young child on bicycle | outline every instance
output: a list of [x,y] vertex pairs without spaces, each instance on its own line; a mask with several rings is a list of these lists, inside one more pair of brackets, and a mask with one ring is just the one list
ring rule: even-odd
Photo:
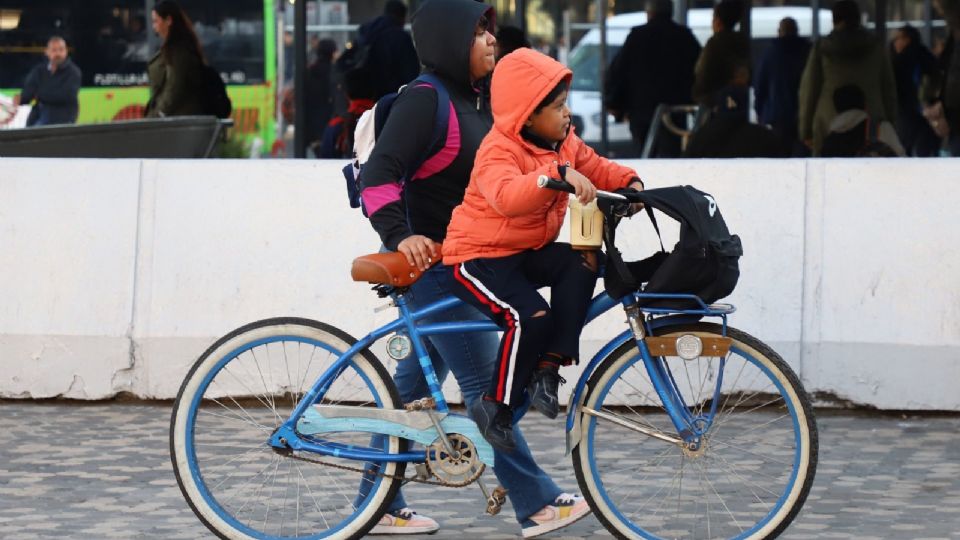
[[[600,157],[571,131],[570,112],[565,102],[572,72],[549,57],[529,49],[519,49],[502,58],[494,70],[491,87],[494,126],[481,143],[463,202],[454,210],[443,247],[443,263],[453,266],[458,288],[453,292],[495,320],[504,330],[492,379],[484,397],[472,404],[470,412],[487,441],[505,451],[515,447],[512,435],[513,409],[522,403],[524,390],[529,390],[532,406],[552,419],[558,415],[559,366],[578,362],[579,338],[596,281],[598,265],[596,251],[574,251],[569,244],[555,242],[567,211],[568,193],[538,187],[539,176],[564,180],[573,186],[581,203],[593,201],[597,189],[612,190],[629,187],[643,189],[636,172]],[[536,290],[546,286],[552,287],[550,305]]]

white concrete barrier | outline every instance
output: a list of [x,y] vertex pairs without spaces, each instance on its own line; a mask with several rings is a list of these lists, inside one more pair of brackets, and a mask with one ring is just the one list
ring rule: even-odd
[[[293,315],[322,320],[358,336],[391,318],[390,312],[372,313],[382,302],[364,285],[349,280],[351,258],[378,249],[379,241],[364,218],[346,205],[339,162],[301,161],[0,160],[0,397],[101,399],[125,392],[144,398],[171,398],[191,363],[217,337],[242,324],[270,316]],[[714,194],[731,229],[744,239],[741,282],[730,300],[739,307],[730,323],[772,344],[800,374],[809,390],[825,396],[888,409],[960,410],[960,249],[960,189],[960,160],[767,160],[631,161],[650,187],[687,183]],[[649,224],[640,216],[625,224],[620,235],[627,255],[639,258],[656,244]],[[583,354],[590,354],[622,328],[623,314],[613,311],[585,329]],[[678,227],[662,219],[667,247],[675,241]],[[457,398],[452,379],[446,387]]]

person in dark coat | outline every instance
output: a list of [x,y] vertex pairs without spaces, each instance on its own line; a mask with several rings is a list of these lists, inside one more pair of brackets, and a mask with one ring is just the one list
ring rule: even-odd
[[767,127],[750,123],[748,116],[748,99],[749,87],[742,86],[728,86],[715,94],[716,104],[708,120],[692,134],[683,157],[694,158],[716,158],[787,157],[788,153],[779,138]]
[[392,92],[396,92],[399,88],[418,76],[420,69],[420,63],[411,37],[404,29],[407,12],[407,6],[400,0],[389,0],[385,6],[383,14],[359,28],[359,44],[369,46],[369,56],[367,60],[368,71],[377,74],[373,79],[377,98]]
[[[927,90],[939,83],[940,75],[936,57],[923,45],[919,31],[914,27],[907,25],[897,30],[891,46],[891,52],[897,96],[897,133],[908,155],[920,157],[934,157],[939,151],[940,141],[922,114],[921,89]],[[934,96],[924,96],[923,103],[931,101]]]
[[149,61],[147,71],[150,83],[151,97],[144,112],[147,117],[156,117],[194,115],[203,114],[203,67],[205,62],[200,44],[189,18],[177,3],[172,0],[163,0],[157,4],[152,12],[153,28],[163,40],[160,50]]
[[786,148],[799,152],[798,127],[798,96],[797,91],[811,46],[809,40],[799,37],[796,19],[786,17],[780,21],[777,38],[772,41],[759,62],[753,84],[755,92],[755,104],[759,122],[772,128],[782,139]]
[[[693,82],[694,66],[700,53],[701,47],[689,29],[672,21],[673,5],[670,0],[652,0],[647,3],[648,22],[631,30],[623,46],[611,63],[606,84],[606,106],[618,120],[628,118],[633,139],[638,151],[642,150],[656,109],[659,104],[688,104],[692,102],[690,92]],[[653,151],[657,155],[679,155],[679,139],[662,129],[658,139],[665,141],[665,145]]]
[[715,105],[717,92],[731,85],[749,85],[750,71],[750,45],[748,37],[744,34],[735,30],[743,14],[743,3],[739,0],[723,0],[714,7],[712,23],[714,34],[707,42],[695,66],[695,78],[692,90],[692,97],[695,102],[710,109]]
[[308,68],[306,85],[307,91],[307,124],[307,143],[314,147],[315,154],[319,152],[319,145],[324,129],[333,114],[334,86],[332,78],[332,67],[333,57],[337,49],[336,43],[330,39],[321,39],[315,49],[315,59]]
[[45,52],[48,61],[33,68],[27,76],[21,93],[15,100],[16,104],[34,104],[27,121],[27,126],[39,126],[57,124],[71,124],[76,121],[79,109],[77,96],[81,85],[81,71],[68,57],[66,42],[62,37],[56,36],[49,39]]
[[813,155],[818,156],[831,122],[837,115],[833,100],[834,91],[839,87],[851,84],[858,86],[866,96],[866,110],[871,117],[895,123],[897,99],[892,66],[885,46],[878,39],[873,31],[862,27],[860,7],[854,0],[838,0],[832,7],[834,27],[832,32],[815,43],[810,52],[799,89],[799,135],[804,144],[811,148]]
[[946,21],[948,29],[948,37],[945,49],[940,57],[941,67],[944,75],[940,95],[940,103],[944,111],[945,119],[949,126],[949,149],[953,156],[960,157],[960,0],[935,0],[934,5]]

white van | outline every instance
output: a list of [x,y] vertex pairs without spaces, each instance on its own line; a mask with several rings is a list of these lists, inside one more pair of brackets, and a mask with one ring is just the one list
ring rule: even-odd
[[[581,138],[593,147],[598,147],[600,140],[600,130],[599,54],[600,36],[599,29],[595,28],[586,33],[570,52],[568,64],[573,73],[570,95],[570,107]],[[779,22],[785,17],[793,17],[798,23],[799,36],[810,37],[812,33],[812,10],[806,7],[753,7],[751,11],[752,56],[757,61],[772,39],[776,38]],[[646,12],[634,12],[617,15],[607,19],[607,63],[611,62],[620,49],[632,28],[646,23]],[[640,150],[634,148],[628,122],[616,123],[612,115],[608,115],[608,131],[609,151],[611,156],[636,156]],[[713,9],[690,9],[688,13],[688,27],[703,46],[712,34]],[[830,10],[821,9],[819,15],[820,34],[825,35],[832,30],[832,15]]]

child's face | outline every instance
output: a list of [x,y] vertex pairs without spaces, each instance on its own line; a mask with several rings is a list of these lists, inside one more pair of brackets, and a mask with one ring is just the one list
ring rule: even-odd
[[534,134],[551,143],[556,143],[563,140],[566,136],[570,125],[570,111],[567,105],[568,91],[563,91],[556,99],[538,112],[533,113],[525,122],[525,126]]

